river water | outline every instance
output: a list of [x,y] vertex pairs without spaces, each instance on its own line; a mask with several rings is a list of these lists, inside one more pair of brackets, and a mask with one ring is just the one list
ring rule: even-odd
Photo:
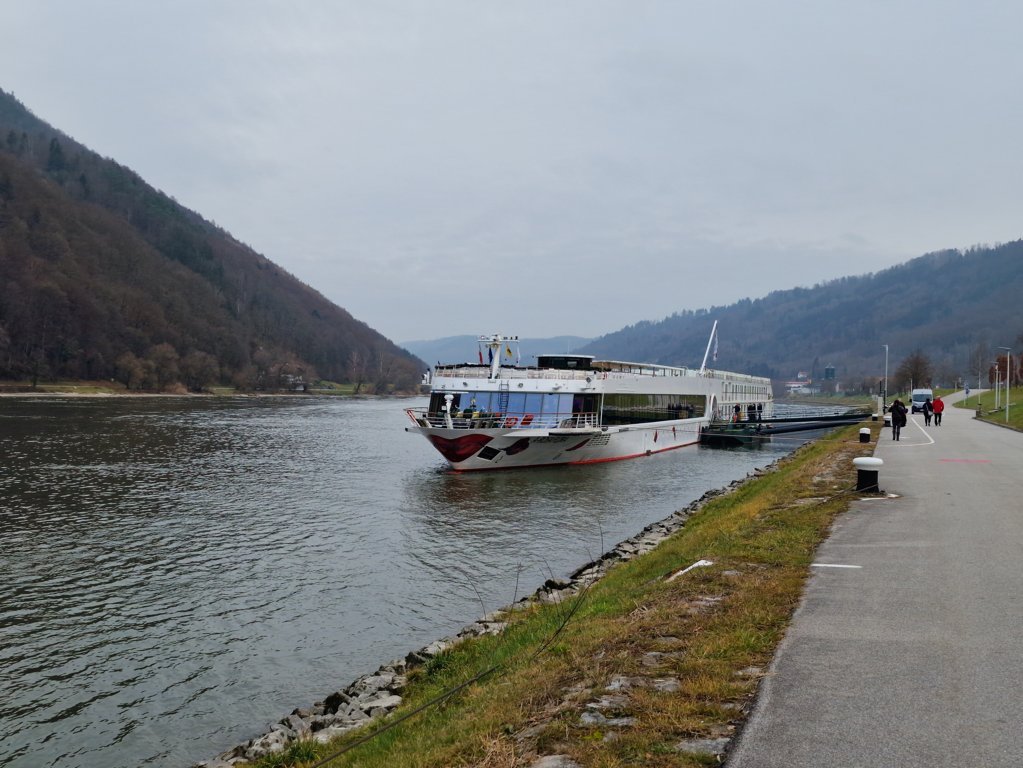
[[250,738],[297,706],[307,706],[381,664],[458,630],[481,614],[512,602],[553,575],[561,577],[656,520],[791,450],[807,437],[789,436],[757,450],[716,450],[696,446],[613,464],[454,475],[425,439],[404,433],[404,408],[423,405],[423,400],[101,398],[0,398],[0,765],[16,768],[129,768],[140,765],[187,766]]

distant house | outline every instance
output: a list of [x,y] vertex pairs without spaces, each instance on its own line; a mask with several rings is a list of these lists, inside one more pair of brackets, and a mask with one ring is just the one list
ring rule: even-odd
[[811,395],[820,393],[820,387],[814,384],[813,381],[807,378],[802,378],[797,380],[785,382],[786,393],[791,396],[794,395]]

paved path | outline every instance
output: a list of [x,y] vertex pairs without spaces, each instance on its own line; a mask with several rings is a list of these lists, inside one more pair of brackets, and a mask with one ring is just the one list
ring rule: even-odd
[[884,429],[874,455],[885,460],[879,478],[881,490],[899,497],[856,501],[819,550],[801,607],[776,657],[749,722],[727,762],[727,768],[931,767],[1023,767],[1023,433],[977,422],[969,411],[948,407],[941,427],[924,427],[922,414],[914,415],[896,443]]

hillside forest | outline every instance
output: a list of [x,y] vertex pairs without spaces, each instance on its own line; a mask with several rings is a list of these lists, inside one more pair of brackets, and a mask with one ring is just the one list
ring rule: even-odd
[[91,151],[31,114],[16,98],[0,90],[0,379],[37,381],[52,379],[118,380],[130,389],[202,389],[221,383],[253,390],[290,389],[295,382],[321,379],[350,384],[356,392],[412,391],[426,365],[231,235],[147,184],[134,172]]
[[996,366],[1003,381],[1010,357],[1001,347],[1010,347],[1013,382],[1019,382],[1023,338],[1023,241],[932,253],[876,273],[776,292],[755,300],[746,299],[731,305],[677,313],[660,321],[638,323],[598,339],[576,351],[607,358],[699,367],[714,320],[719,322],[718,356],[712,367],[761,375],[783,383],[804,371],[813,381],[823,380],[826,367],[835,369],[834,384],[849,392],[874,392],[884,375],[887,344],[890,392],[911,382],[950,386],[961,380],[986,385],[994,380]]

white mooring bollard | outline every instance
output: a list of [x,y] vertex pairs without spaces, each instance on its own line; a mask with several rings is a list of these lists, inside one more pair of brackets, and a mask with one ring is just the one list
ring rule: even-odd
[[857,480],[856,491],[866,491],[879,492],[878,481],[879,468],[884,464],[882,459],[871,457],[859,457],[852,460],[857,470]]

